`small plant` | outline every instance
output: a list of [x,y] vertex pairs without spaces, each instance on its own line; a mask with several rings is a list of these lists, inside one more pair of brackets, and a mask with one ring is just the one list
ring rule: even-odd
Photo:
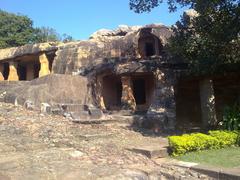
[[219,124],[226,130],[232,131],[236,130],[240,130],[240,108],[236,103],[235,105],[231,107],[229,106],[224,109],[223,122]]

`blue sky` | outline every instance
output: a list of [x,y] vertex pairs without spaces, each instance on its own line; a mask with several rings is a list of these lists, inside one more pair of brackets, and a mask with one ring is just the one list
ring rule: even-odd
[[18,13],[26,15],[32,19],[35,27],[47,26],[56,29],[57,32],[61,34],[66,33],[72,36],[76,39],[87,39],[91,34],[97,30],[102,28],[109,29],[115,29],[119,25],[123,24],[130,25],[141,25],[153,23],[162,23],[167,25],[171,25],[175,23],[180,17],[183,12],[183,9],[179,9],[176,13],[169,13],[168,9],[166,4],[163,4],[149,13],[137,14],[129,10],[129,0],[37,0],[0,0],[0,9],[10,12],[14,13]]

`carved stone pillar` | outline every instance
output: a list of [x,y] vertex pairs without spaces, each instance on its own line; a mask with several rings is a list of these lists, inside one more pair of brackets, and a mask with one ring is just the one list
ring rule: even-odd
[[155,82],[156,88],[154,94],[152,103],[147,113],[148,120],[154,121],[153,123],[158,125],[160,130],[173,130],[175,129],[176,119],[176,108],[175,97],[174,88],[176,81],[176,77],[173,71],[169,70],[157,70],[155,73]]
[[95,91],[97,95],[97,100],[101,110],[106,110],[106,108],[103,96],[103,76],[98,76],[96,80],[96,84]]
[[3,77],[4,68],[3,64],[0,64],[0,81],[4,81],[4,75]]
[[47,57],[45,53],[42,53],[39,57],[40,66],[39,77],[40,77],[50,74],[49,66],[49,62]]
[[215,126],[217,122],[215,107],[215,98],[213,85],[213,81],[210,79],[205,79],[200,82],[200,97],[201,103],[202,121],[203,127],[206,129],[210,128],[211,126]]
[[9,72],[8,81],[18,81],[19,79],[18,75],[17,70],[18,65],[17,62],[9,62]]
[[129,109],[135,111],[136,109],[136,102],[133,94],[132,85],[131,77],[126,76],[122,76],[124,77],[121,77],[122,87],[122,95],[121,100],[122,108],[127,110]]

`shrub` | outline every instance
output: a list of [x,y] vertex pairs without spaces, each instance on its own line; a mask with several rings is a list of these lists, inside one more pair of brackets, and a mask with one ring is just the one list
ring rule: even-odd
[[240,145],[240,131],[238,131],[237,144],[239,147]]
[[240,108],[236,103],[235,105],[231,107],[229,106],[224,109],[223,120],[223,122],[221,123],[224,129],[232,131],[235,130],[240,130]]
[[236,131],[209,131],[209,135],[213,137],[217,138],[218,142],[219,142],[219,146],[222,147],[231,146],[229,145],[237,144],[238,134],[238,132]]
[[186,134],[181,136],[172,136],[168,137],[169,143],[169,145],[172,151],[172,156],[177,156],[182,155],[188,152],[195,151],[199,151],[209,149],[217,149],[228,146],[237,144],[238,135],[237,132],[225,131],[209,131],[209,135],[201,133]]

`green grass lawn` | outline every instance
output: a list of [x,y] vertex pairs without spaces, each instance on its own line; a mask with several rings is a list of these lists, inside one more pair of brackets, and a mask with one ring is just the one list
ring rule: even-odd
[[235,167],[240,167],[240,147],[230,147],[221,149],[213,150],[207,150],[199,152],[195,152],[189,153],[185,155],[176,158],[179,160],[189,162],[193,162],[205,165],[209,165],[213,166],[230,168]]

